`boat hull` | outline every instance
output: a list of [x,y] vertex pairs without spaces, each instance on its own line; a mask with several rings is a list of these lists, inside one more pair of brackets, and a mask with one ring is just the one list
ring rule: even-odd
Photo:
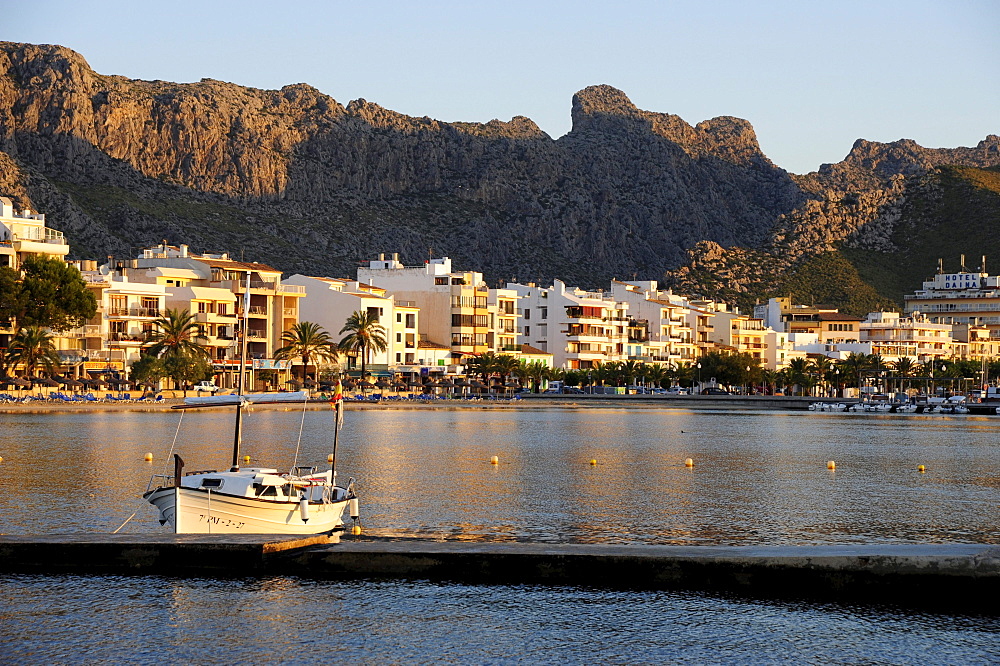
[[342,516],[348,505],[348,500],[326,503],[315,502],[308,505],[308,519],[303,521],[299,502],[269,501],[234,496],[208,490],[182,487],[167,487],[150,491],[145,498],[158,509],[160,524],[169,525],[176,534],[318,534],[343,528]]

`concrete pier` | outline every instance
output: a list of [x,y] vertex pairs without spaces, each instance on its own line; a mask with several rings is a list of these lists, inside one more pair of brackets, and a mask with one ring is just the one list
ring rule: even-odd
[[213,535],[61,535],[40,537],[0,536],[0,572],[238,576],[285,575],[324,579],[384,578],[388,577],[442,580],[481,584],[530,584],[690,590],[771,598],[873,602],[940,610],[997,613],[1000,588],[1000,546],[951,544],[917,545],[756,547],[438,542],[416,539],[389,540],[344,536],[339,543],[324,537],[286,537]]

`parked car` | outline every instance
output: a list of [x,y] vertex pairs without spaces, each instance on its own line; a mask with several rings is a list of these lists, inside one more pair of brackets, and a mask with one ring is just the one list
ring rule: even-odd
[[730,391],[716,387],[707,387],[701,391],[701,395],[730,395]]
[[661,392],[671,395],[690,395],[690,390],[686,388],[678,386],[672,386],[668,389],[660,389],[660,393]]
[[562,393],[567,394],[583,394],[584,392],[582,389],[574,387],[565,387],[562,389]]
[[208,380],[204,380],[195,384],[193,388],[196,392],[209,392],[213,394],[222,389],[215,385],[213,381]]

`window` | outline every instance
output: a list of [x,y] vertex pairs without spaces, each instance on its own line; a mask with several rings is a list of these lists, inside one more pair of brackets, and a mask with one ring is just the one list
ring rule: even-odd
[[447,285],[449,284],[448,279],[447,277],[436,277],[435,280],[435,285]]
[[525,337],[530,336],[530,326],[524,326],[524,335],[527,336]]
[[540,319],[547,319],[547,307],[543,307],[541,308],[540,309]]
[[406,328],[415,328],[415,314],[406,314],[406,322],[405,324]]
[[529,320],[531,319],[530,315],[531,313],[530,309],[525,308],[523,312],[523,316],[525,320]]
[[402,333],[396,333],[396,341],[397,343],[401,343],[402,341]]
[[396,321],[397,323],[401,323],[402,321],[402,313],[396,313]]

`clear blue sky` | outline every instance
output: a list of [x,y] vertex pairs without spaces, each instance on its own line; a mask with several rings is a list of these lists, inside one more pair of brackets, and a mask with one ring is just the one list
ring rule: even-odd
[[754,125],[763,150],[777,165],[798,174],[844,158],[857,137],[884,142],[908,137],[927,147],[969,146],[1000,129],[1000,4],[997,0],[897,1],[810,0],[613,2],[518,0],[501,2],[263,1],[2,0],[2,40],[60,44],[79,51],[98,73],[185,82],[207,77],[260,88],[279,88],[288,83],[307,82],[342,103],[361,97],[396,111],[448,121],[486,121],[527,115],[555,139],[570,130],[571,95],[590,84],[610,84],[624,91],[640,109],[677,114],[691,124],[723,114],[745,118]]

